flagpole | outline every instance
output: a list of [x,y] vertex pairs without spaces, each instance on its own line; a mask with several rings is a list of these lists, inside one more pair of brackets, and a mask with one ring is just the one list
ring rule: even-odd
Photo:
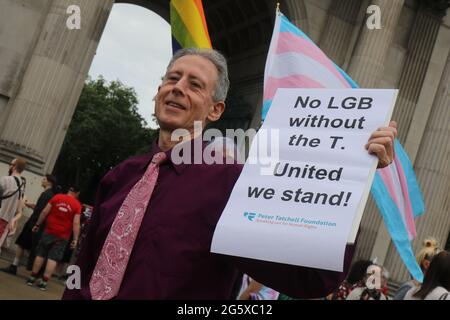
[[277,2],[276,11],[276,15],[280,16],[281,14],[280,8],[280,4],[281,3]]

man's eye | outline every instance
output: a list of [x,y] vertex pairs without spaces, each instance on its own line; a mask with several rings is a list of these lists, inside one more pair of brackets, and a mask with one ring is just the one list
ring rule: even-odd
[[196,82],[192,82],[191,85],[196,88],[200,88],[201,87],[200,83]]

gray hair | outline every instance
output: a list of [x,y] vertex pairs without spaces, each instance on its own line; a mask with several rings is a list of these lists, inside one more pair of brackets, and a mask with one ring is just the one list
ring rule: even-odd
[[230,83],[228,76],[228,70],[226,58],[218,51],[214,49],[188,48],[185,48],[179,50],[175,53],[170,61],[168,66],[166,70],[166,74],[172,66],[176,60],[184,56],[191,55],[195,55],[200,56],[212,62],[216,66],[218,73],[218,78],[214,89],[212,99],[213,97],[214,102],[225,101],[229,89]]

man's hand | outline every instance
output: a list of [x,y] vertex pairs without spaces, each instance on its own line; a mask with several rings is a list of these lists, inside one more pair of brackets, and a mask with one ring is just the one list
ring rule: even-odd
[[32,231],[33,233],[37,233],[39,230],[39,226],[35,225],[32,229]]
[[375,154],[378,158],[378,168],[383,168],[391,164],[394,158],[394,140],[397,135],[397,124],[395,121],[391,121],[388,127],[382,127],[372,133],[365,147],[368,150],[369,154]]
[[34,209],[36,205],[32,203],[28,203],[27,199],[26,201],[25,199],[25,206],[31,209]]
[[13,219],[9,225],[8,224],[8,229],[9,233],[13,233],[17,225],[17,221]]

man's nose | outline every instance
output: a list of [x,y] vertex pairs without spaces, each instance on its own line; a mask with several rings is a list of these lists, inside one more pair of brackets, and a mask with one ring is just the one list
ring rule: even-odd
[[175,85],[174,85],[172,90],[174,94],[183,95],[184,95],[186,91],[187,81],[186,79],[182,78],[178,80]]

